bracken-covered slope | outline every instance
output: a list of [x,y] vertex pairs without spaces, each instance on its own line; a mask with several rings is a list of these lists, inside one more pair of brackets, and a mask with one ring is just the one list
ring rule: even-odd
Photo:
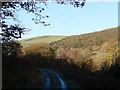
[[111,39],[115,40],[116,42],[118,39],[118,27],[114,28],[112,28],[101,31],[90,33],[86,34],[78,35],[69,36],[63,39],[57,41],[53,43],[51,43],[52,46],[57,49],[58,48],[72,48],[70,47],[75,48],[80,48],[84,46],[90,47],[94,45],[95,45],[99,46],[108,41]]
[[84,65],[86,66],[84,67],[91,71],[102,70],[102,68],[106,67],[106,64],[109,68],[112,64],[113,66],[116,62],[119,63],[120,63],[120,62],[117,62],[118,61],[117,58],[119,54],[118,53],[118,43],[120,39],[119,37],[118,39],[118,27],[114,28],[108,29],[105,30],[92,33],[85,34],[79,35],[69,36],[63,39],[53,43],[51,43],[52,46],[55,50],[56,58],[68,59],[66,60],[70,63],[74,63],[73,62],[81,68],[83,64]]

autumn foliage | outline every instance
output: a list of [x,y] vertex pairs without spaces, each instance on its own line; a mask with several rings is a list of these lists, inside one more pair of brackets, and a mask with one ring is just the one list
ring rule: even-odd
[[[67,37],[60,41],[48,44],[49,43],[40,43],[31,45],[26,47],[22,47],[18,44],[14,43],[13,46],[15,47],[7,47],[7,52],[5,47],[4,49],[3,58],[3,88],[37,88],[42,86],[43,84],[43,77],[39,70],[39,69],[44,68],[48,68],[56,70],[62,74],[65,78],[66,79],[69,86],[71,86],[71,82],[75,82],[79,85],[85,88],[85,87],[90,88],[98,88],[103,87],[101,88],[119,87],[120,85],[119,80],[120,82],[120,55],[119,51],[120,51],[118,44],[119,42],[116,38],[115,36],[109,37],[109,39],[106,39],[107,35],[102,35],[104,34],[103,32],[108,33],[108,35],[113,35],[117,32],[116,31],[114,32],[116,29],[109,30],[83,35],[85,37],[79,36],[75,36]],[[14,51],[16,52],[10,52],[8,53],[9,50]],[[97,41],[101,41],[101,38],[103,42],[99,42]],[[17,50],[18,51],[20,52],[16,54]],[[76,38],[78,37],[82,38],[80,39]],[[93,39],[90,37],[94,37]]]

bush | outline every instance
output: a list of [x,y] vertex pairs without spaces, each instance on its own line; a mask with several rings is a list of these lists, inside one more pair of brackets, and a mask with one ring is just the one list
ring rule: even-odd
[[8,55],[17,56],[21,54],[21,49],[22,47],[20,43],[13,41],[9,42],[2,43],[2,54],[8,56]]
[[39,54],[42,56],[48,56],[49,57],[54,55],[54,50],[48,45],[50,44],[44,43],[40,43],[38,44],[34,44],[30,46],[28,46],[24,48],[23,47],[23,52],[25,55],[34,54],[32,55]]

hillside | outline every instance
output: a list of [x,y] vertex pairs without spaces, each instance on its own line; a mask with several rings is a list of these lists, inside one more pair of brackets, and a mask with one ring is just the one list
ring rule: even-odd
[[27,39],[19,40],[19,41],[23,46],[27,46],[37,43],[43,43],[41,42],[45,43],[49,43],[62,39],[66,37],[67,36],[38,36],[40,37],[36,37]]
[[[110,67],[112,64],[116,63],[116,59],[119,53],[118,52],[118,39],[119,41],[118,36],[118,29],[117,27],[115,28],[108,29],[101,31],[95,32],[86,34],[69,36],[66,37],[62,36],[46,36],[40,37],[24,40],[24,43],[22,42],[24,46],[31,45],[31,46],[23,48],[24,55],[25,54],[29,54],[31,53],[38,54],[36,53],[40,54],[41,52],[41,56],[50,56],[52,55],[56,57],[54,58],[60,59],[67,60],[67,62],[71,63],[75,62],[74,63],[81,68],[83,64],[84,62],[84,64],[87,69],[88,70],[93,71],[100,70],[107,65],[108,66]],[[36,44],[40,42],[46,42],[43,44]],[[53,51],[50,51],[51,50]],[[56,55],[53,55],[54,54]]]
[[100,70],[104,67],[108,66],[108,67],[112,65],[113,64],[115,64],[117,56],[118,56],[118,39],[119,41],[118,36],[118,28],[116,27],[117,28],[113,28],[105,30],[92,33],[85,34],[79,35],[70,36],[65,38],[52,43],[51,42],[52,47],[56,50],[56,58],[63,59],[68,59],[66,60],[70,63],[74,63],[73,62],[80,67],[82,67],[83,64],[88,70],[93,71]]
[[[81,35],[69,36],[65,38],[62,39],[62,37],[57,41],[55,41],[57,37],[54,36],[54,41],[52,36],[52,40],[47,36],[37,38],[39,39],[33,38],[24,40],[24,43],[30,43],[32,40],[35,44],[26,47],[20,48],[17,46],[20,44],[13,44],[15,48],[11,47],[7,47],[10,51],[13,50],[7,54],[9,55],[1,53],[3,54],[3,88],[41,88],[46,80],[45,76],[44,75],[40,70],[46,69],[53,70],[60,74],[69,87],[77,88],[78,87],[82,89],[95,88],[113,88],[120,87],[120,52],[119,54],[120,49],[116,46],[118,46],[117,32],[117,28],[112,28],[114,29],[109,29],[102,31],[86,34]],[[54,83],[59,86],[60,84],[54,82],[58,81],[58,78],[57,78],[53,80],[51,78],[52,83]],[[46,40],[47,43],[37,43],[36,44],[35,40],[41,41],[41,42]],[[54,78],[53,74],[46,72],[46,73],[50,75],[50,77]],[[48,43],[50,40],[53,41],[52,43]],[[59,49],[54,49],[57,48]]]
[[111,39],[116,40],[114,41],[118,40],[118,28],[117,27],[115,28],[107,29],[105,30],[91,33],[79,35],[75,35],[67,37],[63,39],[57,41],[53,43],[51,43],[52,46],[57,49],[58,47],[61,48],[65,48],[63,49],[68,48],[72,48],[70,47],[75,48],[80,48],[84,46],[87,47],[93,47],[91,46],[95,45],[99,46],[108,41]]

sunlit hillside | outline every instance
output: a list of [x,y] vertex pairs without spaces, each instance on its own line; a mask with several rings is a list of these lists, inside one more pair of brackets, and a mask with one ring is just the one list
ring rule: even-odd
[[66,37],[67,36],[57,36],[53,35],[55,36],[41,36],[32,38],[24,39],[19,41],[23,46],[27,46],[37,43],[49,43],[62,39]]
[[79,35],[70,36],[58,41],[51,43],[52,47],[56,50],[56,58],[67,59],[68,62],[72,63],[72,62],[76,63],[79,67],[83,67],[82,66],[84,62],[85,67],[89,70],[95,71],[97,70],[101,70],[105,65],[110,66],[116,62],[116,59],[118,55],[118,39],[119,41],[118,36],[118,29],[117,27],[115,28],[107,29],[105,30],[92,33],[85,34]]
[[99,46],[108,41],[111,39],[115,40],[116,42],[118,39],[118,27],[114,28],[112,28],[104,30],[103,30],[96,32],[85,34],[79,35],[75,35],[68,37],[65,38],[56,42],[50,44],[55,48],[59,48],[57,47],[62,48],[72,48],[70,47],[75,48],[80,48],[84,46],[89,47],[93,47],[91,46],[95,45]]

